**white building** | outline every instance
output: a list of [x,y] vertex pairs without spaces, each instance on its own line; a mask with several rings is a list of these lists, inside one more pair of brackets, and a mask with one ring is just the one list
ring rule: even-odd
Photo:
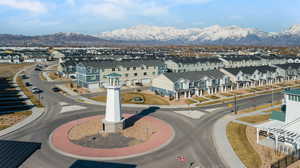
[[[300,115],[299,111],[300,103],[300,89],[293,89],[284,91],[284,97],[283,104],[280,111],[273,111],[270,118],[268,122],[261,124],[257,125],[257,143],[264,144],[271,144],[275,149],[285,153],[289,153],[295,151],[296,149],[300,149]],[[267,137],[262,139],[261,140],[260,136]]]

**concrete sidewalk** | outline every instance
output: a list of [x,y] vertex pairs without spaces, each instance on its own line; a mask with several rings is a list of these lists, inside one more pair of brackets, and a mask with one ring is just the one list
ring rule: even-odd
[[267,114],[269,113],[262,112],[273,108],[280,107],[280,105],[276,106],[270,107],[263,109],[258,110],[253,112],[241,114],[239,115],[231,115],[233,114],[226,115],[215,123],[213,130],[213,139],[218,153],[220,157],[227,166],[228,167],[233,167],[244,168],[245,166],[241,161],[232,148],[232,147],[227,137],[226,130],[227,126],[231,121],[249,126],[251,126],[255,127],[255,124],[253,124],[237,120],[235,119],[242,117],[258,115]]

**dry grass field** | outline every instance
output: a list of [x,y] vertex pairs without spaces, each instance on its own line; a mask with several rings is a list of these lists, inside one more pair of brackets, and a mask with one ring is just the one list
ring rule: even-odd
[[237,155],[247,168],[257,168],[261,167],[262,163],[262,161],[259,155],[254,149],[248,140],[246,133],[246,130],[247,126],[241,124],[230,122],[227,126],[226,130],[227,136],[228,139],[233,149]]
[[268,121],[269,117],[270,119],[271,114],[263,114],[265,115],[260,115],[250,116],[239,118],[238,120],[254,124],[261,123],[267,121]]
[[0,77],[6,78],[10,78],[12,77],[19,71],[25,67],[32,65],[33,64],[0,64]]
[[0,115],[0,130],[2,130],[11,126],[23,120],[32,114],[32,111],[26,111],[22,112],[18,112],[9,114]]

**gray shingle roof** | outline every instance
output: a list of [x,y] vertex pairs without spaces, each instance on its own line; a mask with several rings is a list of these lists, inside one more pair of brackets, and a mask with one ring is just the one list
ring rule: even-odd
[[191,80],[192,81],[196,81],[202,79],[204,77],[208,77],[214,79],[219,79],[224,77],[225,75],[225,74],[217,70],[212,70],[208,71],[196,71],[188,72],[174,73],[176,72],[168,73],[163,74],[172,81],[175,82],[182,78],[185,79]]
[[234,75],[237,75],[240,71],[244,73],[245,74],[252,74],[257,70],[262,73],[265,73],[269,71],[270,72],[275,72],[276,70],[276,68],[275,67],[267,66],[252,66],[250,67],[246,67],[230,68],[223,68],[227,71]]

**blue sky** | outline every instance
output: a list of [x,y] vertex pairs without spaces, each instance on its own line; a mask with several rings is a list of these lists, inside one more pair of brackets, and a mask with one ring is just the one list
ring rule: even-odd
[[54,33],[57,32],[77,32],[91,34],[96,34],[100,32],[129,27],[142,24],[160,26],[173,26],[179,28],[207,27],[218,24],[222,26],[235,25],[245,27],[257,28],[264,31],[281,31],[295,24],[300,24],[300,0],[0,0],[0,34],[4,33],[33,35]]

